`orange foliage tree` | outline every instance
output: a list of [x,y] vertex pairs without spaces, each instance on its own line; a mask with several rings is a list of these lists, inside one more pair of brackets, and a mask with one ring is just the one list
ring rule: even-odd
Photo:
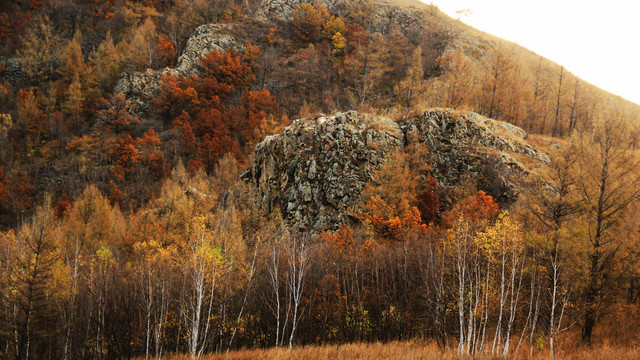
[[491,196],[480,190],[474,195],[464,198],[459,202],[444,216],[447,223],[453,224],[461,213],[468,222],[476,224],[485,224],[486,222],[496,218],[500,212],[499,206]]
[[292,16],[291,27],[297,41],[298,41],[302,44],[306,44],[310,42],[315,42],[320,40],[322,35],[324,22],[329,18],[329,14],[324,6],[321,4],[314,5],[309,3],[304,3],[297,6],[294,10]]
[[186,77],[165,76],[162,80],[162,94],[154,102],[155,111],[164,118],[165,122],[170,122],[182,131],[182,144],[191,168],[203,167],[208,171],[212,171],[220,158],[226,153],[231,153],[238,158],[242,158],[242,148],[253,142],[258,128],[265,123],[267,118],[276,113],[278,107],[267,89],[249,90],[249,85],[256,79],[251,66],[259,54],[256,46],[248,46],[244,54],[239,54],[232,50],[225,52],[214,50],[202,58],[198,66],[199,74]]
[[136,165],[140,159],[138,152],[133,139],[129,134],[123,134],[117,140],[112,153],[112,158],[115,164],[115,168],[112,171],[113,176],[120,181],[130,177],[133,173]]
[[154,180],[159,180],[164,177],[166,168],[164,155],[161,150],[162,148],[162,143],[157,134],[151,127],[147,132],[145,132],[142,138],[136,139],[136,143],[139,153],[139,157],[141,161],[148,169]]

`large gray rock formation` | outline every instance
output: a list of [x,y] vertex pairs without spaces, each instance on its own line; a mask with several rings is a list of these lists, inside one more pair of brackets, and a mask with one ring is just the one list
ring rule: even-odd
[[513,201],[517,196],[517,179],[529,170],[515,158],[521,156],[540,166],[549,161],[547,155],[538,151],[525,142],[526,133],[520,128],[504,123],[484,118],[476,114],[459,114],[452,110],[437,109],[427,111],[419,116],[396,123],[386,118],[359,114],[353,111],[332,116],[297,120],[279,134],[269,136],[257,145],[253,163],[243,175],[244,180],[255,187],[256,201],[267,211],[279,210],[289,224],[316,230],[336,227],[351,221],[350,216],[361,207],[361,195],[363,188],[391,151],[405,148],[416,141],[427,145],[433,160],[432,172],[442,189],[454,186],[465,178],[469,178],[503,202]]
[[347,222],[350,209],[358,205],[360,201],[360,195],[366,182],[391,150],[402,147],[404,135],[397,124],[388,119],[348,112],[329,117],[296,120],[280,134],[269,136],[257,145],[253,163],[248,171],[243,175],[244,179],[256,185],[259,203],[268,211],[279,208],[288,220],[303,227],[324,228]]
[[137,113],[142,113],[148,110],[151,100],[159,95],[161,88],[161,78],[166,75],[181,76],[193,75],[198,73],[197,67],[199,59],[213,50],[226,51],[232,49],[243,51],[244,47],[237,42],[233,35],[233,26],[224,24],[206,24],[198,27],[189,39],[184,50],[178,59],[176,67],[157,70],[149,69],[143,72],[129,72],[124,74],[113,91],[124,94],[132,107],[130,111]]

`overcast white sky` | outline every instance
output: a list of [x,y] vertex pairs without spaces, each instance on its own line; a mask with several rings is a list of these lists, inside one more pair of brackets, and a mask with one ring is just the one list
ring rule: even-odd
[[[453,18],[460,17],[454,12],[461,9],[470,9],[474,12],[468,16],[462,16],[461,20],[476,28],[522,45],[545,57],[565,66],[568,70],[595,85],[634,102],[640,104],[640,0],[604,0],[600,1],[586,0],[580,1],[566,0],[435,0],[432,2]],[[428,4],[431,0],[422,0]]]

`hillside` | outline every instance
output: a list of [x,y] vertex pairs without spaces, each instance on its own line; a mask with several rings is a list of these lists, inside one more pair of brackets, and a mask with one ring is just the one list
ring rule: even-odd
[[[409,111],[437,107],[460,109],[511,123],[531,133],[567,136],[575,130],[588,131],[595,120],[613,112],[630,120],[640,113],[637,106],[616,98],[580,80],[548,61],[518,46],[483,33],[450,18],[429,5],[408,1],[376,6],[371,2],[326,2],[326,11],[311,7],[294,15],[297,1],[266,1],[241,5],[228,1],[204,11],[200,3],[164,8],[126,3],[76,4],[76,11],[86,27],[81,31],[71,30],[63,19],[47,24],[57,15],[55,3],[2,7],[3,12],[32,18],[24,37],[15,32],[24,25],[10,22],[5,25],[2,75],[1,182],[4,190],[0,196],[0,226],[7,228],[17,225],[47,191],[57,200],[76,198],[89,182],[96,184],[102,192],[127,199],[118,203],[123,210],[134,210],[154,197],[159,187],[138,185],[159,183],[180,160],[191,169],[211,171],[224,153],[231,152],[243,162],[263,136],[287,126],[291,119],[318,113],[330,114],[354,109],[399,119]],[[208,64],[225,62],[212,72],[200,74],[200,58],[214,49],[221,53],[233,48],[235,55],[210,58]],[[206,82],[226,71],[234,71],[221,87]],[[136,157],[123,148],[133,146],[137,153],[146,153],[144,142],[160,151]],[[217,24],[200,25],[215,17]]]
[[[448,356],[508,357],[531,351],[547,354],[633,352],[626,347],[637,342],[640,313],[639,229],[640,163],[637,120],[640,107],[594,87],[541,56],[449,18],[434,7],[416,1],[294,0],[147,1],[109,0],[7,0],[0,7],[0,358],[126,358],[185,354],[192,358],[240,349],[329,344],[330,348],[303,349],[328,353],[334,344],[387,342],[419,352],[440,348]],[[428,347],[415,349],[413,342],[429,343]]]
[[[556,101],[561,66],[522,46],[477,29],[459,20],[453,19],[427,3],[415,0],[393,0],[385,2],[388,4],[408,8],[427,13],[432,17],[431,21],[436,23],[452,32],[454,39],[447,51],[455,52],[460,51],[477,63],[476,66],[482,67],[481,58],[491,51],[492,47],[499,46],[514,57],[515,66],[521,74],[516,77],[518,82],[523,82],[535,90],[537,77],[539,93],[541,88],[546,86],[555,88]],[[578,78],[564,68],[561,92],[561,100],[565,101],[569,112],[566,117],[570,116],[571,109],[574,105],[571,98],[575,91],[577,81],[578,93],[577,97],[584,96],[586,102],[595,99],[603,103],[613,104],[618,107],[622,107],[633,118],[637,118],[640,109],[639,105],[601,89],[596,86]],[[530,130],[545,133],[534,127]]]

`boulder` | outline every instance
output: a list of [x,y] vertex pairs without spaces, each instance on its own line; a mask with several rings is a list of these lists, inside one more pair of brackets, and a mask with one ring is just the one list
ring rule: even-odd
[[27,75],[23,72],[21,60],[17,58],[13,57],[12,58],[0,59],[0,65],[6,69],[4,72],[0,72],[0,81],[11,84],[17,84],[22,81],[27,80]]

